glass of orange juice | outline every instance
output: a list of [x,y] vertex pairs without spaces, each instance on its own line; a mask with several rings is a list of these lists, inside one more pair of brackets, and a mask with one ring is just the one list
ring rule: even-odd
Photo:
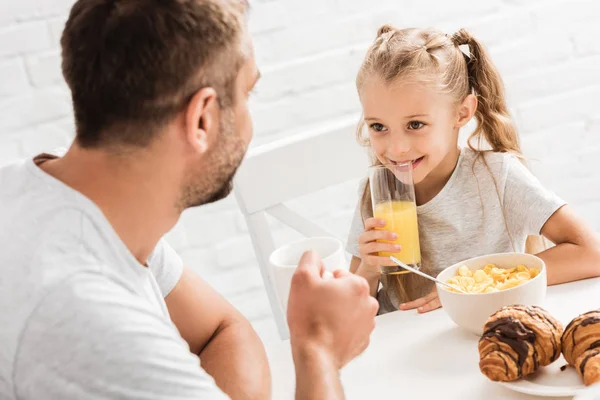
[[[393,232],[399,236],[394,242],[384,241],[380,242],[399,244],[402,248],[398,253],[379,252],[379,256],[387,257],[393,256],[411,267],[420,269],[421,259],[417,214],[417,210],[412,172],[413,170],[412,163],[405,164],[379,165],[369,168],[370,189],[373,208],[373,217],[386,221],[386,226],[380,229]],[[383,274],[401,274],[409,272],[394,264],[390,259],[390,265],[380,267]]]

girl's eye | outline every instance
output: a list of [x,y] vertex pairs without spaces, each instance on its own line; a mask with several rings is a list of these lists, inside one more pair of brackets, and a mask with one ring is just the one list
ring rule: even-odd
[[408,129],[411,130],[418,130],[425,126],[425,124],[419,121],[410,121],[408,124]]
[[382,132],[386,129],[385,126],[379,123],[374,123],[370,125],[370,127],[373,131],[378,132]]

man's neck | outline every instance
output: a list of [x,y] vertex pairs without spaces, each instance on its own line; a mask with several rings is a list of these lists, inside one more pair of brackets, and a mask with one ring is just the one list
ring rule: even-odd
[[87,150],[74,145],[63,158],[45,162],[39,166],[44,171],[85,196],[95,203],[101,210],[120,238],[139,262],[143,265],[162,236],[174,226],[180,215],[175,206],[178,189],[178,183],[168,179],[169,174],[159,160],[153,160],[149,153],[139,152],[139,155],[123,157],[112,155],[100,150]]

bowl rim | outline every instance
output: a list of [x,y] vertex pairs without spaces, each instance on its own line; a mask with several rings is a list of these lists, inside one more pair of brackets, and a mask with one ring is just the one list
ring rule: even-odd
[[509,252],[507,253],[496,253],[484,255],[467,259],[449,266],[436,275],[436,279],[441,280],[439,277],[447,270],[464,265],[468,262],[477,261],[477,260],[494,256],[524,256],[536,259],[540,262],[542,267],[538,275],[522,284],[508,289],[501,290],[497,292],[487,293],[468,293],[452,292],[445,288],[440,283],[435,283],[439,293],[440,289],[451,295],[468,296],[496,295],[500,293],[507,293],[527,285],[535,281],[543,275],[546,276],[546,263],[540,258],[533,254],[514,252]]

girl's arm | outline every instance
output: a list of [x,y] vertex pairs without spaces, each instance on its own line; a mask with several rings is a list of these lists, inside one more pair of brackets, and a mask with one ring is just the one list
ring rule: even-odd
[[546,263],[547,268],[548,284],[551,285],[600,276],[600,236],[592,230],[590,226],[572,212],[569,206],[563,206],[548,219],[541,231],[542,235],[557,245],[537,255]]

